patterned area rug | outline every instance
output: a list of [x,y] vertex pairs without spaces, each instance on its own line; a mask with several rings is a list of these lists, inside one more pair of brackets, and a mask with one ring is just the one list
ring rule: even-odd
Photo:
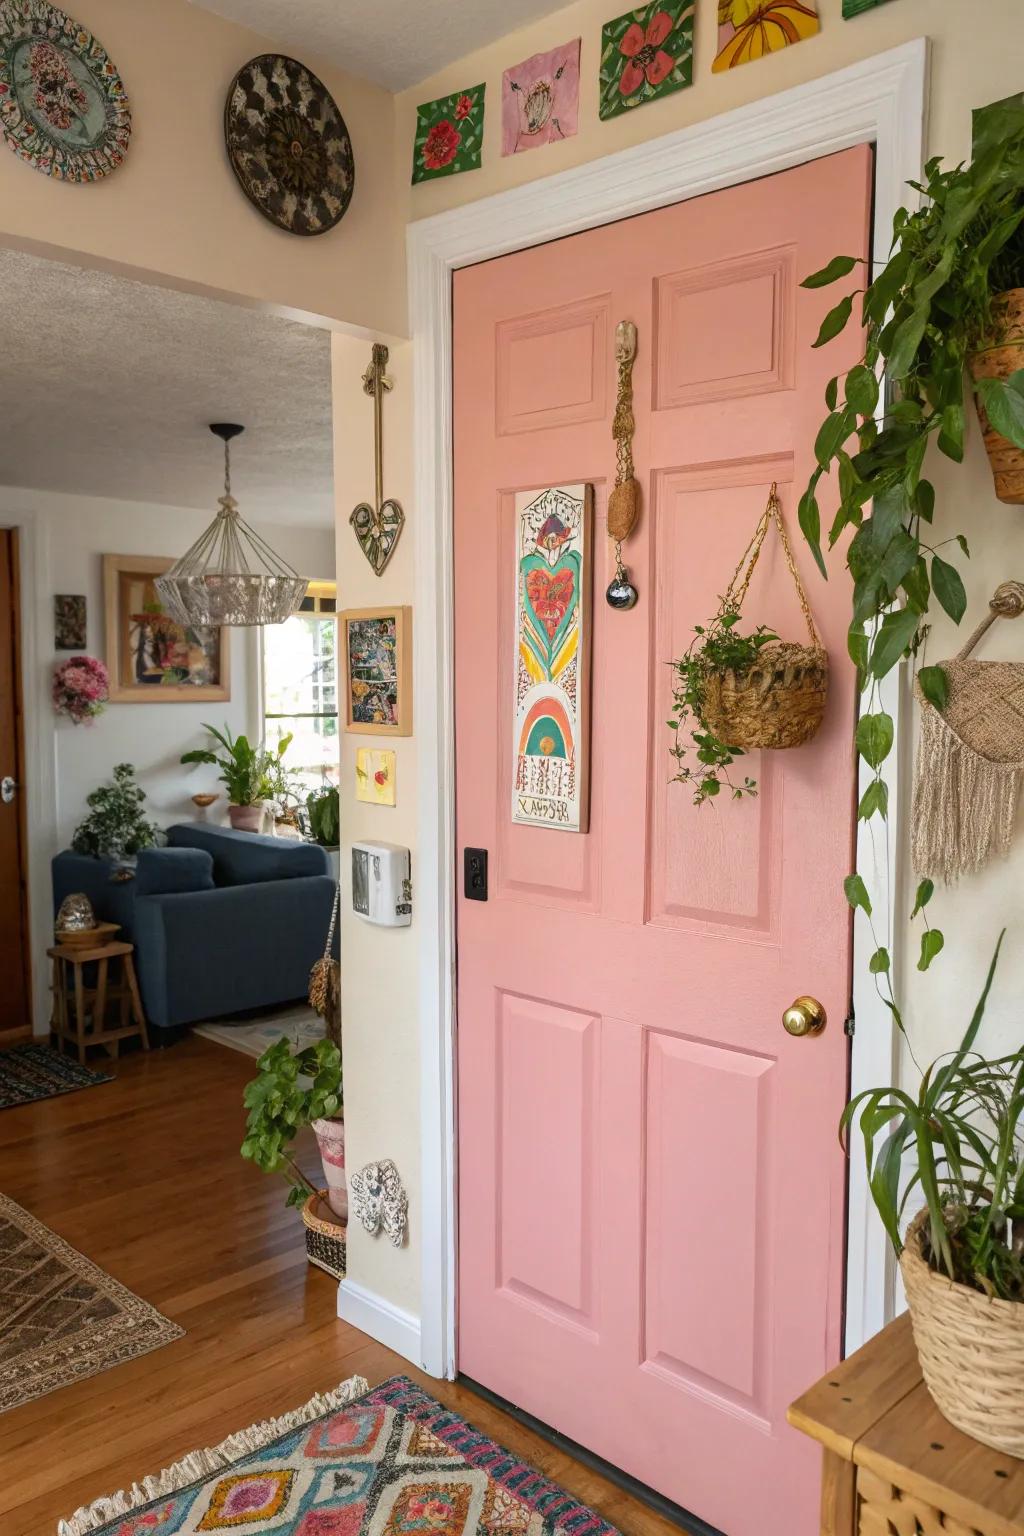
[[97,1072],[82,1066],[42,1043],[30,1043],[0,1052],[0,1109],[29,1103],[113,1080],[110,1075]]
[[368,1392],[356,1377],[327,1397],[314,1399],[293,1415],[251,1428],[213,1450],[198,1452],[143,1485],[82,1510],[58,1527],[58,1536],[196,1536],[209,1532],[232,1532],[236,1536],[619,1536],[607,1521],[442,1406],[408,1378],[397,1376]]
[[54,1390],[137,1357],[183,1336],[184,1332],[70,1246],[13,1201],[0,1194],[0,1412],[12,1409]]
[[298,1005],[251,1022],[241,1023],[223,1023],[211,1022],[193,1026],[194,1033],[254,1057],[258,1057],[279,1039],[286,1036],[297,1051],[324,1037],[324,1022],[307,1005]]

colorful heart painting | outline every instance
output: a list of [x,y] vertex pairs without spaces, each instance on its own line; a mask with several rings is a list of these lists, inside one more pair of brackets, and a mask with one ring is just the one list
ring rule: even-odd
[[577,132],[578,118],[581,38],[577,38],[557,48],[537,54],[504,72],[502,84],[502,155],[508,156],[573,136]]
[[843,0],[842,7],[842,14],[844,19],[851,19],[888,1],[886,0]]
[[484,118],[485,84],[418,106],[412,177],[412,184],[477,168],[481,165]]
[[723,72],[738,65],[758,59],[810,37],[820,31],[816,0],[718,0],[719,50],[712,66],[713,72]]
[[572,832],[587,831],[589,675],[590,661],[592,488],[585,484],[559,486],[516,495],[516,602],[515,713],[513,739],[512,821],[522,824],[542,825]]
[[692,84],[693,36],[695,0],[671,0],[671,4],[656,1],[652,4],[627,12],[604,25],[602,32],[599,111],[600,119],[608,119]]

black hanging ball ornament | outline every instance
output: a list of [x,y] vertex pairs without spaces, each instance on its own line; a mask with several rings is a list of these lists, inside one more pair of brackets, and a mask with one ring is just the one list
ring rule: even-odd
[[613,578],[606,592],[606,600],[611,608],[621,611],[628,611],[637,605],[639,594],[624,571],[619,571]]

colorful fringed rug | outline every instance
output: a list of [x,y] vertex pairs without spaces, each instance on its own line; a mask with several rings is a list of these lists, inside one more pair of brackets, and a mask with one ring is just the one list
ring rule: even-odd
[[0,1109],[37,1101],[82,1088],[112,1081],[110,1076],[82,1066],[42,1043],[30,1043],[0,1052]]
[[294,1413],[235,1435],[213,1450],[200,1451],[128,1492],[98,1502],[59,1525],[58,1536],[192,1536],[210,1532],[231,1532],[235,1536],[618,1536],[614,1526],[444,1407],[406,1377],[397,1376],[368,1392],[361,1378],[353,1378],[329,1395],[315,1398]]

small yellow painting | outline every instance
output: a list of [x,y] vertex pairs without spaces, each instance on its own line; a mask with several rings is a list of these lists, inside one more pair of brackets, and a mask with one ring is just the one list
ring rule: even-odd
[[396,806],[396,753],[389,749],[358,748],[356,758],[356,800],[383,805]]
[[820,30],[816,0],[718,0],[719,50],[712,66],[713,72],[723,72],[745,62],[755,60],[812,36]]

